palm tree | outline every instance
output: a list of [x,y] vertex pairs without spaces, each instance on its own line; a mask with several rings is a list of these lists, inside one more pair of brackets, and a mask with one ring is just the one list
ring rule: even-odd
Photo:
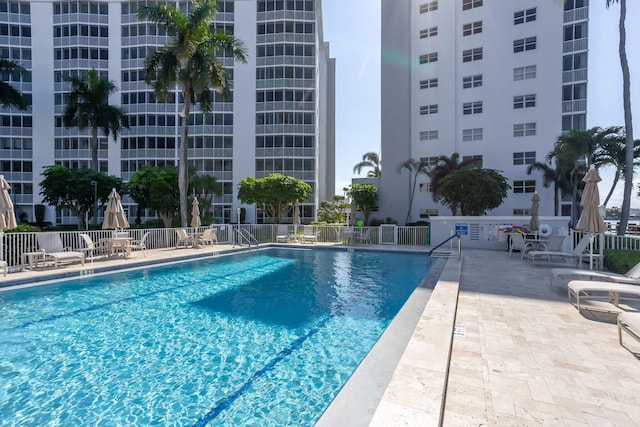
[[[625,166],[626,164],[626,148],[624,131],[623,127],[617,126],[604,129],[602,138],[599,139],[597,148],[594,154],[594,164],[599,168],[605,166],[613,166],[615,169],[612,185],[604,201],[603,205],[607,205],[620,179],[626,180]],[[634,168],[640,165],[640,139],[634,142]]]
[[[433,200],[437,201],[436,195],[439,188],[440,188],[441,182],[447,175],[462,168],[476,163],[476,160],[472,158],[464,159],[461,162],[459,153],[453,153],[451,157],[443,155],[439,156],[437,165],[430,170],[428,174],[431,180],[431,188]],[[452,215],[457,215],[457,207],[451,205]]]
[[180,216],[182,226],[186,226],[188,218],[188,125],[191,105],[198,103],[201,111],[206,113],[211,111],[215,92],[226,95],[229,89],[229,84],[227,71],[216,56],[217,52],[222,52],[238,61],[246,62],[246,52],[241,42],[226,34],[212,29],[211,24],[217,9],[216,1],[210,0],[189,2],[189,10],[186,14],[173,5],[160,5],[153,7],[141,7],[138,17],[165,26],[170,37],[169,44],[148,54],[145,61],[145,81],[152,85],[159,99],[166,100],[170,89],[175,84],[180,84],[183,100],[181,116],[181,136],[179,144],[179,159],[178,166],[179,172]]
[[561,192],[565,193],[571,191],[572,185],[566,170],[563,169],[558,166],[558,163],[554,169],[549,163],[539,162],[535,162],[527,167],[526,173],[530,175],[535,171],[541,171],[543,174],[543,187],[548,188],[552,183],[554,187],[554,215],[559,216],[560,201],[559,197]]
[[213,217],[213,199],[214,195],[221,195],[223,188],[221,183],[217,181],[216,177],[209,175],[195,175],[191,177],[191,186],[194,192],[198,197],[201,208],[206,217],[207,210],[211,209],[211,214]]
[[407,214],[405,221],[405,224],[409,222],[409,219],[411,211],[417,183],[417,179],[419,175],[428,175],[429,172],[428,167],[424,162],[411,158],[400,163],[397,168],[397,173],[402,173],[402,170],[405,169],[412,175],[412,187],[410,195],[409,206]]
[[[619,34],[619,44],[618,48],[623,79],[623,102],[625,125],[625,171],[633,171],[634,163],[634,146],[632,122],[631,100],[630,89],[630,72],[626,52],[626,32],[625,23],[627,7],[626,0],[606,0],[606,7],[608,8],[614,3],[620,3]],[[633,184],[632,179],[625,179],[624,194],[621,217],[618,229],[618,234],[623,236],[626,231],[630,210],[631,197],[633,189]],[[628,175],[633,175],[633,172]]]
[[66,127],[76,127],[81,131],[87,128],[91,129],[90,147],[91,151],[91,169],[99,172],[98,159],[98,132],[100,128],[106,137],[112,136],[116,140],[121,127],[128,127],[128,121],[125,113],[121,108],[109,105],[108,100],[110,94],[118,90],[113,82],[100,78],[96,69],[91,69],[84,78],[70,77],[66,79],[71,85],[72,89],[63,116],[63,122]]
[[360,174],[363,168],[369,167],[373,169],[367,173],[367,177],[381,177],[380,159],[377,153],[373,152],[366,152],[362,157],[362,161],[356,164],[353,169],[353,173]]
[[[21,110],[26,110],[29,103],[27,99],[23,94],[8,83],[0,80],[0,104],[4,107],[15,107]],[[21,75],[27,72],[26,70],[15,62],[5,58],[0,58],[0,74],[4,74]]]

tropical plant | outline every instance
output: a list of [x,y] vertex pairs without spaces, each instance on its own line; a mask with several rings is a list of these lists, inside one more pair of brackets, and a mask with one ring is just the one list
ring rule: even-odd
[[179,207],[177,186],[178,178],[178,170],[174,166],[156,167],[152,167],[145,165],[133,174],[128,182],[128,192],[133,200],[138,204],[138,213],[147,208],[149,208],[156,212],[162,220],[165,227],[171,227],[172,218],[174,217]]
[[[96,195],[101,207],[105,203],[112,189],[115,188],[120,194],[124,194],[125,186],[120,178],[113,176],[108,176],[102,173],[89,169],[70,169],[61,165],[45,166],[42,174],[44,178],[39,184],[44,202],[59,209],[67,208],[75,215],[78,221],[78,229],[85,229],[87,215],[97,215],[94,209]],[[92,181],[96,181],[96,187],[92,186]]]
[[455,216],[457,206],[460,207],[462,215],[475,216],[484,215],[487,210],[493,209],[501,205],[506,197],[510,186],[507,179],[499,171],[492,169],[484,169],[474,165],[468,165],[445,176],[441,181],[438,191],[435,195],[439,201],[450,208]]
[[554,215],[558,217],[560,210],[560,192],[569,193],[572,188],[572,183],[566,170],[559,167],[557,162],[555,168],[551,166],[551,162],[547,163],[541,162],[535,162],[527,167],[526,173],[530,175],[535,171],[541,171],[543,175],[543,187],[548,188],[552,183],[554,188]]
[[381,177],[381,165],[380,158],[378,154],[374,152],[366,152],[362,157],[362,161],[356,164],[353,169],[353,173],[360,174],[363,168],[371,168],[373,169],[367,172],[367,177],[377,178]]
[[335,224],[346,223],[347,217],[346,210],[350,205],[344,200],[347,199],[343,196],[335,195],[332,201],[322,201],[317,213],[318,221]]
[[[598,145],[594,154],[594,163],[597,168],[611,166],[615,169],[611,187],[602,205],[607,205],[620,179],[626,180],[626,175],[625,171],[626,163],[626,146],[624,128],[619,126],[615,126],[606,129],[602,138],[598,141]],[[640,165],[640,139],[634,142],[634,168]]]
[[216,1],[210,0],[189,2],[189,10],[186,14],[174,4],[163,4],[152,7],[140,7],[139,18],[164,26],[170,39],[168,44],[148,54],[145,61],[145,81],[153,86],[158,99],[166,102],[170,90],[176,84],[181,85],[183,102],[181,114],[181,135],[178,152],[180,221],[183,227],[187,225],[188,215],[188,128],[191,105],[198,103],[202,112],[207,113],[212,110],[214,96],[216,92],[226,96],[230,89],[227,71],[216,55],[220,53],[246,63],[246,53],[242,43],[226,33],[214,29],[211,24],[217,9]]
[[267,216],[273,219],[274,223],[278,224],[282,223],[282,219],[296,202],[306,200],[311,196],[312,190],[311,186],[305,182],[295,178],[276,173],[261,178],[247,177],[240,181],[238,185],[238,198],[242,203],[249,204],[255,204],[259,206],[266,212]]
[[117,140],[118,133],[122,127],[129,128],[126,114],[121,108],[109,105],[108,97],[118,89],[113,82],[100,78],[97,70],[93,69],[87,72],[86,78],[70,77],[66,79],[71,85],[72,89],[63,116],[63,122],[66,127],[76,127],[81,131],[87,128],[91,130],[90,146],[91,152],[91,169],[98,171],[98,130],[102,131],[106,137],[112,136],[114,140]]
[[[28,99],[23,94],[8,83],[0,80],[0,104],[4,107],[15,107],[21,110],[26,110],[29,103]],[[27,72],[24,68],[15,62],[5,58],[0,58],[0,74],[7,74],[19,77]]]
[[[370,213],[377,208],[378,194],[377,195],[378,190],[376,186],[372,184],[351,184],[346,194],[352,199],[355,204],[363,213],[365,217],[365,224],[368,224]],[[352,215],[356,213],[353,211]]]
[[427,164],[419,160],[411,158],[400,163],[397,168],[397,172],[401,174],[403,170],[407,170],[411,176],[411,189],[408,209],[405,221],[405,224],[409,222],[411,212],[416,188],[419,175],[429,175],[429,170]]
[[454,152],[450,158],[444,155],[439,156],[436,166],[432,167],[429,172],[429,176],[431,180],[431,188],[433,200],[437,202],[436,194],[443,178],[449,174],[466,166],[474,164],[475,160],[472,158],[464,159],[460,162],[460,155]]
[[[619,42],[618,49],[623,80],[623,102],[625,129],[625,170],[629,171],[633,171],[634,163],[634,147],[631,104],[630,81],[630,71],[626,51],[626,29],[625,24],[627,9],[627,4],[626,0],[606,0],[606,7],[608,8],[614,3],[620,3],[619,32]],[[631,206],[631,198],[633,190],[633,186],[632,179],[625,179],[624,192],[621,217],[618,229],[618,235],[622,235],[626,232]]]
[[[213,204],[213,199],[214,195],[221,195],[223,190],[222,184],[218,182],[216,177],[209,175],[194,175],[191,176],[190,185],[193,190],[193,192],[198,198],[202,212],[206,215],[207,210],[210,210]],[[212,211],[210,215],[214,215]]]

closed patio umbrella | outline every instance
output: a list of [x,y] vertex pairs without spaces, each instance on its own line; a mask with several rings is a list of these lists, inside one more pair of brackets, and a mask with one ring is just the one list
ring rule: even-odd
[[9,192],[11,187],[5,179],[3,175],[0,175],[0,230],[11,229],[17,227],[16,217],[15,216],[13,204],[10,197]]
[[130,226],[121,203],[121,197],[114,188],[108,197],[108,202],[104,214],[104,221],[101,229],[130,228]]
[[592,166],[582,180],[586,184],[582,196],[581,205],[583,206],[583,210],[576,227],[577,230],[590,233],[590,269],[593,269],[593,235],[605,232],[605,224],[599,212],[599,191],[597,185],[601,180],[596,168]]
[[533,231],[539,230],[539,205],[540,197],[536,191],[532,197],[532,205],[530,210],[531,220],[530,218],[529,228]]
[[191,210],[192,219],[190,225],[195,228],[201,226],[201,222],[199,204],[197,197],[193,199],[192,206],[192,212]]
[[299,202],[297,199],[294,205],[293,219],[294,231],[294,242],[297,242],[298,236],[298,227],[301,223],[300,207]]

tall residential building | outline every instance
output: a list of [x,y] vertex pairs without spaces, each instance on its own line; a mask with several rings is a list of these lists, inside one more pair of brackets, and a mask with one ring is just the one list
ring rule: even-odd
[[[96,69],[103,78],[114,81],[119,89],[109,103],[122,107],[129,116],[130,129],[122,131],[115,143],[100,134],[99,151],[99,170],[128,180],[142,165],[158,166],[177,165],[181,103],[179,86],[171,91],[167,102],[158,101],[151,87],[144,82],[143,68],[145,55],[168,42],[164,27],[138,20],[138,7],[156,5],[157,1],[0,1],[0,54],[22,65],[29,72],[23,77],[5,75],[1,77],[32,98],[32,106],[26,113],[7,108],[0,110],[0,172],[10,182],[17,214],[25,213],[27,220],[34,221],[34,206],[41,202],[39,183],[43,166],[60,164],[73,168],[88,168],[90,163],[89,132],[63,127],[62,116],[70,89],[67,76],[84,76],[88,70]],[[211,214],[219,222],[237,221],[237,183],[247,176],[261,177],[276,172],[299,178],[313,186],[312,198],[301,203],[303,220],[313,220],[320,202],[334,196],[334,116],[335,64],[323,39],[321,0],[277,0],[231,1],[217,1],[219,8],[213,25],[244,42],[249,58],[246,64],[234,63],[233,58],[222,57],[221,61],[230,71],[233,99],[216,98],[211,113],[204,114],[194,106],[189,118],[189,161],[198,173],[214,176],[222,183],[223,194],[214,198]],[[76,218],[63,210],[57,213],[50,207],[46,220],[57,223],[74,223]],[[247,207],[246,222],[264,221],[261,212],[252,206]],[[136,204],[126,197],[124,203],[131,219],[138,215]],[[168,2],[188,12],[190,1]],[[142,221],[152,216],[153,212],[141,212]]]
[[[382,98],[381,115],[382,157],[384,164],[394,172],[383,173],[379,196],[380,216],[404,221],[408,211],[412,181],[407,173],[395,174],[395,166],[410,158],[423,160],[430,165],[436,165],[438,156],[459,153],[461,159],[470,158],[484,167],[502,171],[512,187],[504,204],[490,213],[494,215],[528,215],[533,193],[537,191],[542,199],[540,215],[554,215],[553,186],[544,189],[542,173],[526,174],[527,166],[537,161],[544,162],[561,132],[586,128],[588,0],[545,1],[529,0],[412,0],[404,2],[382,0]],[[433,201],[428,177],[420,175],[409,221],[423,220],[435,215],[451,215],[449,209]],[[568,216],[571,203],[565,203],[560,213]]]

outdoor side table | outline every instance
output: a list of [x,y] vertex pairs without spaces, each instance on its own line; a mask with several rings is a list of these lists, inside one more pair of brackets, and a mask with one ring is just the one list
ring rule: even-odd
[[38,268],[38,262],[41,262],[41,267],[44,268],[45,266],[46,251],[34,251],[32,252],[26,252],[21,254],[21,263],[23,266],[27,264],[29,269],[32,270],[35,268]]

